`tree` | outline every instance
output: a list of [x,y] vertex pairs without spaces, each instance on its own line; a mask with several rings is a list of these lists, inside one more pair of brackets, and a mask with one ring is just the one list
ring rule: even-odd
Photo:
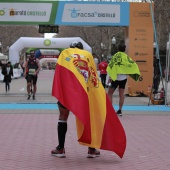
[[[58,35],[56,36],[59,37],[80,37],[92,47],[92,51],[97,55],[99,59],[102,54],[107,56],[110,55],[111,51],[111,40],[114,35],[117,41],[118,42],[124,40],[124,27],[95,27],[97,26],[92,27],[88,27],[66,26],[60,26],[60,30]],[[103,46],[101,44],[102,42]]]
[[3,47],[2,52],[5,54],[9,53],[8,52],[9,47],[16,41],[21,37],[42,37],[42,35],[38,33],[38,27],[34,26],[0,26],[0,42],[1,42]]
[[157,37],[159,46],[160,49],[165,50],[166,48],[166,44],[168,40],[170,31],[170,7],[169,3],[170,5],[170,0],[154,0],[154,5],[155,3],[154,9],[155,7],[154,18],[155,22],[156,32]]

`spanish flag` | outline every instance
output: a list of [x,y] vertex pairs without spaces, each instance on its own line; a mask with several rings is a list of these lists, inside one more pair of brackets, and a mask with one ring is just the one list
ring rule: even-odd
[[101,83],[97,74],[96,67],[92,55],[87,51],[76,48],[68,48],[63,51],[60,55],[57,62],[53,83],[52,94],[55,97],[68,109],[76,116],[77,134],[79,143],[86,146],[115,152],[121,159],[124,154],[126,146],[126,137],[125,132],[118,118],[108,97]]

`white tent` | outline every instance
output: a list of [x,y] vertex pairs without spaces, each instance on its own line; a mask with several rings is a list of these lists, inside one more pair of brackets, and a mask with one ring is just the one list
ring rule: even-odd
[[61,38],[44,38],[26,37],[20,37],[11,47],[10,45],[9,52],[9,59],[13,65],[14,64],[18,62],[19,62],[19,54],[22,49],[27,48],[46,48],[68,48],[73,41],[82,42],[84,49],[92,53],[92,50],[90,46],[84,41],[79,37],[75,37]]
[[3,54],[4,53],[0,53],[0,60],[8,60],[8,56]]

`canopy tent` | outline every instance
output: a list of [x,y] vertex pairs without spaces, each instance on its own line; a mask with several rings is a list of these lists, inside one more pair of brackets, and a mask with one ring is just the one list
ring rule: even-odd
[[0,53],[0,60],[8,60],[8,56],[3,54],[4,53]]

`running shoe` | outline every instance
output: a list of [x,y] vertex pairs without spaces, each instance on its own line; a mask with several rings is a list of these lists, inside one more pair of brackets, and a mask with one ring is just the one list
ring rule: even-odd
[[88,154],[87,158],[92,158],[99,157],[100,156],[100,152],[94,148],[88,148]]
[[63,148],[56,147],[56,149],[51,151],[51,155],[54,156],[61,158],[65,158],[66,157],[65,154],[65,149]]
[[118,116],[122,116],[122,113],[120,109],[116,112]]
[[28,94],[27,100],[29,100],[31,96],[29,95]]

